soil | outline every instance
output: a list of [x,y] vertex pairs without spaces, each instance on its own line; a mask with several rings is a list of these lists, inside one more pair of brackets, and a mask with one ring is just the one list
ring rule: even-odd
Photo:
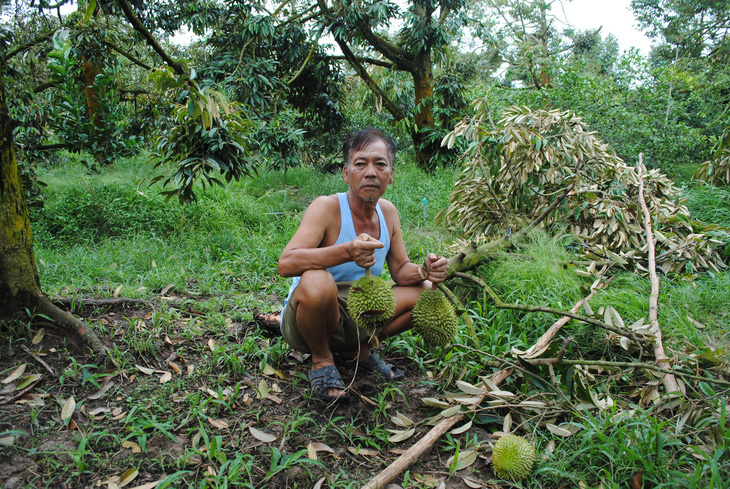
[[[351,402],[328,406],[312,396],[305,376],[309,366],[305,358],[293,352],[264,374],[251,358],[236,365],[235,356],[223,357],[206,375],[200,375],[216,359],[215,346],[236,339],[265,347],[278,340],[275,324],[265,315],[250,311],[257,321],[226,324],[231,335],[221,338],[193,337],[183,334],[206,319],[203,314],[182,306],[182,297],[175,302],[163,301],[111,303],[103,307],[83,307],[76,303],[74,312],[96,328],[108,332],[101,340],[109,347],[127,345],[122,339],[153,323],[155,313],[177,304],[185,313],[159,337],[155,337],[149,352],[123,351],[126,362],[119,370],[107,359],[96,359],[78,337],[42,321],[31,324],[30,331],[0,323],[5,340],[0,351],[0,380],[6,380],[19,365],[27,364],[22,378],[0,385],[0,487],[7,489],[31,487],[87,488],[104,487],[155,487],[151,483],[182,470],[187,471],[172,487],[184,487],[216,476],[237,453],[251,465],[250,487],[313,487],[324,478],[321,487],[360,487],[384,469],[432,428],[422,422],[439,411],[424,405],[423,397],[437,397],[434,378],[426,378],[411,359],[382,353],[383,358],[406,372],[405,378],[390,385],[374,374],[355,373],[354,364],[337,363],[345,384],[350,383]],[[396,487],[439,487],[443,488],[498,487],[488,466],[490,430],[475,425],[462,435],[446,435],[393,481]],[[317,457],[321,464],[296,463],[271,476],[275,450],[287,457],[306,449],[312,442],[319,443]],[[474,464],[450,474],[447,462],[458,439],[462,451],[468,442],[482,446]],[[402,430],[390,418],[400,412],[418,424],[414,435],[400,443],[388,443],[385,429]],[[201,439],[201,431],[209,438],[219,435],[228,459],[217,457]],[[18,389],[17,381],[32,373],[43,376],[24,389]],[[61,420],[68,398],[73,397],[77,407],[68,421]],[[113,384],[105,392],[88,380],[89,375],[99,374],[99,385]],[[163,385],[163,371],[172,374],[175,390]],[[209,400],[207,412],[195,411],[203,400]],[[31,341],[43,327],[46,335],[35,344]],[[139,470],[134,478],[124,483],[130,468]],[[265,382],[269,394],[260,399],[261,382]],[[260,440],[259,433],[276,437],[274,441]]]

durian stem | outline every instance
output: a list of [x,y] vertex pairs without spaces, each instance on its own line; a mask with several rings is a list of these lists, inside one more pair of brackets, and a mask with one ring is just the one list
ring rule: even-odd
[[365,270],[365,274],[366,276],[370,276],[372,275],[371,272],[370,267],[367,267]]

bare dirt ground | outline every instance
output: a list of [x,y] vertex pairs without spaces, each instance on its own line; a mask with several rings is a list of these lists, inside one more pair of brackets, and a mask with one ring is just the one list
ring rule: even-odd
[[[355,373],[354,364],[338,364],[346,384],[352,381],[350,402],[329,407],[311,396],[306,378],[308,361],[289,352],[276,364],[241,354],[235,343],[243,342],[264,350],[279,341],[273,333],[255,322],[226,324],[231,335],[207,334],[204,315],[186,307],[163,331],[154,329],[155,313],[168,306],[165,302],[77,308],[74,312],[108,333],[102,339],[125,362],[117,367],[107,360],[94,358],[78,338],[41,321],[32,323],[30,332],[9,328],[0,358],[0,485],[6,489],[33,487],[85,488],[100,487],[151,488],[173,474],[177,477],[170,487],[220,487],[225,477],[245,483],[234,487],[315,487],[360,487],[390,464],[432,427],[422,422],[436,412],[420,399],[435,396],[436,379],[425,377],[411,359],[388,355],[384,357],[407,372],[404,380],[389,384],[373,374]],[[489,451],[481,452],[472,465],[450,475],[447,462],[458,439],[462,450],[470,439],[488,446],[489,432],[474,426],[464,434],[444,437],[393,482],[406,487],[497,487],[488,465]],[[416,423],[415,433],[403,442],[388,443],[389,429],[404,431],[390,420],[398,412]],[[22,364],[26,368],[18,378],[7,381]],[[231,472],[236,456],[240,460],[239,472]],[[309,457],[317,457],[318,463],[309,463]],[[38,339],[42,327],[46,334]]]

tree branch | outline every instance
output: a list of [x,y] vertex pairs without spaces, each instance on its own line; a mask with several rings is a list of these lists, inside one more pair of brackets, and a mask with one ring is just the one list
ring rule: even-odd
[[110,42],[105,40],[104,43],[113,50],[117,52],[135,64],[146,70],[151,70],[152,68],[131,54],[127,52],[121,48]]
[[188,75],[187,71],[179,60],[174,59],[170,57],[151,34],[143,25],[132,9],[127,0],[116,0],[125,16],[135,30],[145,39],[148,44],[162,59],[168,65],[179,75]]
[[640,344],[648,339],[636,335],[632,333],[610,325],[603,322],[597,319],[571,312],[544,306],[540,306],[504,303],[489,285],[480,278],[468,273],[460,272],[455,272],[453,276],[467,279],[473,281],[482,287],[488,294],[494,303],[496,308],[501,309],[516,310],[526,312],[543,312],[567,317],[581,321],[586,323],[615,333],[618,335],[626,337]]
[[51,39],[54,34],[58,29],[52,29],[44,33],[40,36],[33,40],[25,44],[20,46],[3,57],[2,58],[3,61],[7,61],[17,55],[29,49],[38,44]]
[[[379,66],[390,69],[397,69],[397,66],[393,62],[389,61],[380,60],[375,58],[359,56],[354,56],[360,63],[364,62],[373,65]],[[346,56],[328,56],[327,59],[334,60],[347,60]]]
[[[658,306],[659,284],[658,277],[656,271],[656,262],[654,240],[651,221],[651,216],[644,197],[644,180],[646,171],[643,165],[643,154],[640,154],[637,166],[637,171],[639,178],[639,186],[638,199],[643,215],[643,221],[648,249],[648,265],[651,287],[651,291],[649,299],[649,316],[650,326],[654,333],[656,341],[654,347],[654,354],[658,366],[665,369],[669,369],[670,365],[666,360],[666,356],[663,345],[662,334],[658,321]],[[681,391],[675,377],[670,373],[663,374],[663,382],[668,393]]]

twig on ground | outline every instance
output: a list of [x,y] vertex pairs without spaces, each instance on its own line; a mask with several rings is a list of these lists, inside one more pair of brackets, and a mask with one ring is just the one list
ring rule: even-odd
[[504,303],[491,288],[482,280],[474,275],[462,272],[455,272],[454,276],[468,279],[476,282],[486,291],[494,303],[494,306],[500,309],[518,310],[525,312],[545,312],[578,320],[607,330],[628,338],[634,341],[638,344],[649,341],[647,338],[638,336],[632,333],[610,325],[597,319],[571,312],[553,308],[542,306],[511,304]]
[[[649,299],[649,318],[650,326],[655,335],[654,354],[658,366],[664,369],[670,369],[663,345],[662,334],[658,321],[658,306],[659,284],[658,277],[656,271],[656,261],[654,241],[651,220],[651,216],[644,197],[644,181],[646,170],[643,164],[643,154],[640,154],[637,166],[637,173],[639,177],[639,190],[638,199],[643,215],[643,221],[648,249],[648,267],[651,286],[651,291]],[[664,373],[663,378],[663,383],[668,393],[677,392],[681,390],[677,381],[672,373]]]
[[30,355],[48,371],[52,376],[57,377],[57,375],[53,369],[44,361],[24,345],[21,345],[22,349],[27,353]]
[[[382,489],[399,474],[408,467],[432,446],[435,442],[455,425],[464,419],[467,414],[462,412],[448,418],[444,419],[431,429],[424,437],[411,447],[390,465],[367,483],[362,489]],[[496,373],[492,379],[495,385],[497,385],[502,382],[512,374],[513,369],[506,369]],[[480,404],[487,394],[486,389],[479,397],[475,404]]]

